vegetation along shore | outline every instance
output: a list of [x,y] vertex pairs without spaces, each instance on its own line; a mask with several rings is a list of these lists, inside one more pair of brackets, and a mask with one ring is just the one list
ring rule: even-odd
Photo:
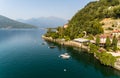
[[68,21],[68,23],[63,26],[60,26],[56,28],[48,28],[48,30],[45,35],[44,33],[43,39],[54,42],[56,42],[62,45],[67,45],[81,48],[81,47],[88,50],[88,53],[92,53],[96,59],[98,59],[101,63],[102,64],[109,66],[110,66],[119,70],[120,70],[120,1],[118,0],[100,0],[98,1],[94,1],[89,3],[82,9],[76,13],[70,21]]

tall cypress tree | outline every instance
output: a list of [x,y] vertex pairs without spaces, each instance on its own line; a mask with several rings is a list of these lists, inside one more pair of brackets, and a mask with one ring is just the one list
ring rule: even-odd
[[97,36],[96,41],[96,45],[99,46],[100,42],[100,38],[101,37]]
[[112,42],[112,46],[114,51],[118,50],[117,49],[117,45],[118,41],[116,37],[117,36],[114,36]]
[[109,50],[111,45],[111,42],[109,37],[108,36],[106,40],[105,47],[108,51]]

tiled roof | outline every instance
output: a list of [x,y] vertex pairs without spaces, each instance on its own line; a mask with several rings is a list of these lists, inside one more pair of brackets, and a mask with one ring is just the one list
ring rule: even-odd
[[120,30],[116,30],[118,29],[112,31],[114,32],[111,33],[120,33]]
[[112,35],[110,34],[102,34],[101,33],[100,38],[108,38],[106,37],[112,38]]

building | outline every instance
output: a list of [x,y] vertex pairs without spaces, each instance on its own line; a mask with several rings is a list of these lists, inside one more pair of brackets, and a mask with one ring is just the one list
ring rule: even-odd
[[90,40],[82,38],[78,38],[76,39],[73,40],[80,43],[85,43],[90,42]]
[[120,36],[120,30],[115,29],[115,30],[112,31],[112,36],[120,37],[118,36]]
[[100,37],[100,46],[104,46],[106,42],[107,37],[109,37],[111,42],[112,42],[112,40],[113,36],[110,34],[101,34]]
[[66,24],[62,27],[66,29],[67,27],[68,29],[68,24]]
[[91,41],[90,40],[82,38],[81,38],[74,39],[75,42],[82,43],[80,44],[82,49],[83,45],[86,45],[84,47],[89,45],[87,44]]

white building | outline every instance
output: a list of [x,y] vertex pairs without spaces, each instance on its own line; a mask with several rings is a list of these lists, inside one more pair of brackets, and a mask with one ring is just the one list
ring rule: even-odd
[[113,31],[112,34],[114,36],[119,37],[120,35],[120,30],[117,30],[117,29]]
[[112,35],[110,34],[101,34],[100,37],[100,44],[103,45],[107,42],[106,41],[107,37],[109,37],[111,42],[112,42]]
[[67,28],[68,26],[68,24],[66,24],[62,27]]

